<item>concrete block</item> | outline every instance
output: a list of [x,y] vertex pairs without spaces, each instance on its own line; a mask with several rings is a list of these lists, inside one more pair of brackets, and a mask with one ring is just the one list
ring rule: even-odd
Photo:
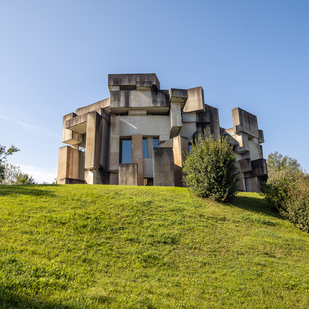
[[245,180],[246,188],[246,192],[260,192],[260,182],[258,177],[254,177],[250,178],[246,178]]
[[182,119],[183,123],[193,123],[191,122],[195,123],[197,120],[197,113],[193,112],[191,113],[183,113],[182,115]]
[[144,174],[144,178],[153,178],[153,159],[151,158],[144,158],[143,161]]
[[119,164],[119,185],[126,185],[137,186],[138,184],[138,164],[136,163],[123,163]]
[[143,138],[142,134],[135,134],[133,135],[132,136],[132,163],[136,163],[138,166],[138,184],[139,186],[143,186],[144,184],[144,179],[143,162],[144,164],[143,157]]
[[263,176],[267,175],[267,167],[266,160],[262,158],[257,160],[252,160],[251,163],[252,167],[252,171],[245,173],[245,178],[247,178],[259,176]]
[[173,152],[172,148],[168,147],[159,147],[157,148],[153,148],[153,175],[154,173],[153,182],[154,186],[173,186],[175,185],[174,174],[174,163]]
[[257,117],[254,115],[245,111],[238,107],[232,110],[233,124],[234,131],[237,133],[244,132],[248,134],[248,135],[252,137],[259,138],[259,133],[258,128]]
[[103,170],[99,169],[95,169],[93,170],[86,170],[85,173],[85,182],[88,184],[108,184],[108,182],[105,178],[105,181],[103,181],[106,176],[107,175],[102,175],[103,172],[104,174]]
[[109,74],[108,77],[108,85],[111,92],[112,87],[115,86],[119,86],[120,90],[134,90],[138,87],[152,88],[156,90],[160,90],[160,83],[156,75],[157,74]]
[[181,108],[182,110],[188,98],[188,91],[184,89],[179,89],[171,88],[170,91],[170,99],[171,103],[179,103],[181,104]]
[[168,134],[160,134],[159,137],[159,143],[165,142],[166,141],[170,139],[170,135]]
[[179,132],[182,126],[182,120],[181,107],[181,103],[171,103],[170,114],[170,124],[171,122],[170,137],[172,138],[178,135]]
[[187,113],[192,112],[204,112],[204,97],[203,88],[201,87],[195,87],[197,88],[192,88],[187,90],[188,96],[188,98],[183,109],[183,112]]
[[67,120],[72,119],[77,116],[76,115],[75,113],[72,113],[65,115],[63,118],[62,140],[62,142],[67,144],[74,145],[81,143],[82,139],[82,135],[80,134],[67,129],[66,126],[66,124]]
[[118,185],[119,183],[118,170],[116,174],[116,172],[110,172],[109,175],[109,184],[112,185]]
[[258,140],[260,144],[263,143],[264,143],[264,137],[263,130],[258,130],[259,134],[259,139]]
[[183,164],[185,157],[185,152],[188,151],[188,139],[184,137],[180,136],[176,136],[178,137],[173,138],[173,148],[174,168],[174,172],[175,186],[181,187],[184,186],[183,179],[183,175],[182,170]]
[[246,187],[245,180],[243,173],[240,173],[238,177],[237,188],[240,191],[246,191]]
[[[111,115],[110,130],[110,145],[109,170],[113,172],[114,172],[118,171],[119,167],[119,160],[120,156],[119,152],[120,142],[120,116]],[[117,175],[117,183],[118,181],[118,173]]]
[[109,142],[110,130],[110,126],[109,122],[105,119],[103,117],[102,122],[102,140],[101,153],[100,164],[103,168],[104,171],[108,171],[109,169]]
[[58,183],[60,183],[60,179],[67,178],[78,179],[78,175],[79,173],[78,169],[79,165],[79,150],[75,148],[69,146],[66,146],[59,148],[58,167],[58,173],[57,180],[58,178]]
[[120,135],[123,137],[129,137],[135,134],[141,134],[144,136],[154,136],[156,132],[162,135],[167,135],[169,140],[170,128],[170,119],[169,115],[148,115],[144,117],[138,116],[124,116],[120,116]]
[[154,113],[167,113],[170,107],[170,103],[168,94],[164,91],[156,91],[152,90],[148,91],[141,91],[131,90],[133,91],[125,90],[121,90],[119,91],[114,91],[110,93],[110,106],[111,112],[116,114],[127,113],[131,109],[138,109],[147,110],[147,113],[151,114]]
[[219,116],[218,109],[211,106],[205,104],[204,109],[205,107],[205,111],[200,113],[196,114],[196,128],[197,132],[203,136],[205,131],[207,136],[212,136],[216,139],[220,133]]
[[82,134],[86,133],[87,127],[87,114],[82,114],[84,115],[77,116],[73,118],[67,120],[65,125],[66,129],[70,130],[77,133]]
[[240,172],[243,173],[250,172],[252,169],[251,163],[251,159],[249,158],[245,159],[239,160],[236,162],[236,164],[238,167]]
[[86,142],[85,165],[85,169],[89,170],[98,169],[100,168],[101,153],[102,139],[102,131],[103,121],[101,116],[96,112],[95,111],[87,113],[87,125]]

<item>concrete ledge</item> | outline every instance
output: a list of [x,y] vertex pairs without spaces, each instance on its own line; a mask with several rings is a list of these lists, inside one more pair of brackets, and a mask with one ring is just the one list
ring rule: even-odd
[[77,109],[76,112],[77,115],[81,115],[92,111],[97,111],[97,110],[102,108],[103,109],[108,108],[110,105],[110,98],[108,98],[103,100],[102,100],[92,104]]

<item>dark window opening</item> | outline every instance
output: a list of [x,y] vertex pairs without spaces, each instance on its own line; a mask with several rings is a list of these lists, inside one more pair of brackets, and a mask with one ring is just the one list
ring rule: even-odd
[[120,163],[132,163],[132,140],[121,140],[120,155]]
[[143,138],[143,158],[147,158],[147,138]]

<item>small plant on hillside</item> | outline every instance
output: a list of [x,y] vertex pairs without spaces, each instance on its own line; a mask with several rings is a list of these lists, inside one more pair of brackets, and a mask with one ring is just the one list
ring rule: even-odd
[[277,208],[280,214],[286,218],[297,227],[306,232],[309,233],[309,184],[308,175],[304,172],[302,170],[296,159],[291,159],[287,161],[296,163],[289,167],[287,164],[281,164],[281,159],[286,157],[279,156],[276,151],[276,158],[280,159],[277,163],[277,168],[270,171],[268,182],[261,185],[261,193],[265,198],[269,206]]
[[185,175],[184,179],[187,186],[198,196],[205,197],[216,201],[225,202],[230,201],[234,196],[237,191],[238,170],[235,164],[236,159],[231,146],[225,137],[219,136],[215,141],[213,137],[206,137],[203,140],[200,135],[199,138],[192,143],[192,150],[186,154],[186,158],[184,164],[184,171]]
[[307,178],[302,175],[300,175],[295,182],[294,186],[289,186],[288,197],[285,202],[285,209],[281,210],[282,215],[285,217],[297,227],[306,232],[309,233],[309,182]]
[[262,183],[261,187],[261,193],[264,197],[270,207],[278,208],[278,211],[285,209],[285,205],[287,200],[292,189],[295,188],[297,179],[301,176],[301,172],[290,170],[280,170],[282,171],[271,172],[268,179],[267,183]]

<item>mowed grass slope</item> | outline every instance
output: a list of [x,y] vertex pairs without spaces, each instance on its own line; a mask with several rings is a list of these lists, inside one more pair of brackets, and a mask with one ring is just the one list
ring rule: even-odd
[[93,185],[43,185],[39,186],[0,186],[0,308],[309,308],[309,236],[295,228],[269,209],[258,194],[240,193],[232,204],[220,204],[197,198],[184,188],[103,186]]

